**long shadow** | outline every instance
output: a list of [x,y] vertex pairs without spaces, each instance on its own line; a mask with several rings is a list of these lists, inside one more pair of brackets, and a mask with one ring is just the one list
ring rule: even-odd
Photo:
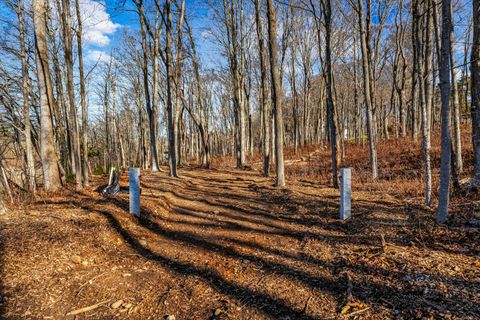
[[[207,206],[216,207],[238,212],[251,217],[252,214],[273,221],[277,221],[293,223],[307,227],[317,226],[328,227],[323,224],[313,221],[306,221],[302,219],[293,218],[290,214],[285,214],[279,211],[272,213],[260,207],[251,205],[254,204],[275,204],[278,200],[265,197],[261,199],[256,199],[252,197],[248,199],[250,205],[247,205],[248,209],[241,207],[237,204],[233,204],[226,201],[217,200],[220,198],[236,200],[241,201],[245,201],[245,196],[241,196],[234,194],[230,194],[226,192],[207,192],[200,190],[184,191],[181,193],[168,188],[155,187],[151,185],[146,185],[147,187],[160,192],[167,192],[172,194],[178,198],[189,201],[202,203]],[[295,211],[297,206],[293,202],[290,204],[285,204],[290,211]],[[328,207],[338,206],[331,202],[324,201],[325,207],[328,203]],[[328,215],[333,215],[333,211],[324,213]],[[218,199],[214,201],[207,199],[208,197]]]
[[[180,242],[186,245],[201,248],[211,252],[218,252],[225,256],[239,260],[248,261],[252,263],[261,264],[263,270],[268,272],[275,273],[291,280],[298,281],[311,288],[319,288],[324,291],[330,292],[337,296],[341,296],[344,289],[344,285],[334,280],[319,276],[314,276],[301,270],[276,262],[268,260],[258,256],[252,256],[215,242],[209,241],[195,234],[189,232],[177,231],[172,231],[164,228],[160,225],[149,219],[139,218],[137,222],[150,231],[174,241]],[[379,283],[369,283],[370,291],[375,295],[364,294],[360,293],[357,297],[365,301],[375,304],[382,303],[373,296],[381,293],[383,297],[399,297],[405,294],[405,289],[390,286],[389,284]],[[354,271],[362,271],[367,274],[380,274],[392,276],[393,273],[386,270],[382,270],[378,271],[372,268],[368,269],[358,270],[355,266],[349,265],[342,260],[332,267],[341,269],[350,267]],[[430,297],[437,300],[444,301],[449,301],[441,291],[432,290]],[[420,302],[421,307],[427,308],[429,306],[428,302]],[[450,306],[452,312],[458,311],[454,305]],[[461,303],[462,299],[457,299],[454,303]],[[414,291],[410,293],[416,295],[421,293]],[[154,216],[150,212],[148,216]],[[472,286],[477,285],[473,282]]]
[[[214,241],[205,240],[203,237],[194,233],[169,230],[152,221],[151,218],[172,222],[176,220],[157,216],[144,207],[141,213],[150,218],[143,218],[137,220],[138,223],[153,232],[170,240],[177,241],[189,246],[195,246],[212,252],[216,252],[229,257],[246,261],[257,264],[260,263],[263,269],[270,272],[276,272],[283,276],[300,281],[310,288],[319,287],[323,290],[337,294],[343,290],[337,282],[321,277],[316,277],[297,269],[256,256],[251,256],[238,251]],[[397,274],[387,269],[380,267],[373,268],[363,265],[353,264],[343,259],[333,262],[326,262],[306,254],[299,256],[273,248],[266,247],[258,244],[229,237],[217,237],[212,235],[208,237],[211,240],[224,241],[241,246],[259,250],[261,252],[271,255],[273,254],[286,259],[311,264],[328,269],[335,274],[339,270],[347,269],[357,274],[383,276],[393,278],[410,274],[406,272]],[[431,281],[446,281],[451,284],[465,287],[465,285],[473,290],[479,286],[478,282],[474,281],[466,282],[462,278],[450,277],[444,279],[433,274],[421,272],[432,277]],[[386,292],[387,296],[390,295],[396,296],[404,292],[397,289],[389,288],[385,290],[386,285],[376,284],[372,290],[374,292]],[[126,201],[119,199],[111,199],[108,202],[106,198],[95,202],[100,203],[112,203],[124,211],[128,209]],[[330,236],[324,241],[338,243],[340,239],[334,236]],[[380,302],[367,295],[361,298],[366,301],[370,301],[374,303]],[[199,226],[188,222],[183,222],[177,221],[176,224]],[[353,238],[347,238],[340,242],[352,243]],[[443,300],[442,294],[433,292],[435,294],[440,297],[439,300]],[[95,209],[89,207],[84,207],[85,210],[91,211]]]
[[[226,209],[238,213],[234,219],[249,221],[253,223],[262,224],[269,227],[277,228],[277,226],[266,221],[280,221],[300,225],[303,227],[320,227],[325,230],[330,230],[341,231],[349,235],[364,234],[365,229],[372,224],[367,222],[379,223],[378,218],[368,218],[376,210],[381,209],[391,212],[401,212],[407,209],[411,211],[415,210],[421,212],[425,210],[420,206],[413,205],[406,208],[400,204],[396,205],[385,201],[375,201],[361,200],[354,203],[353,208],[355,214],[352,219],[363,219],[366,223],[355,224],[353,223],[343,224],[336,219],[337,212],[334,210],[327,210],[327,208],[335,208],[339,206],[334,200],[335,196],[323,196],[321,200],[309,195],[313,199],[307,200],[298,199],[298,197],[291,197],[289,200],[290,211],[299,206],[305,206],[311,214],[299,218],[295,218],[278,210],[273,214],[263,209],[260,205],[265,203],[273,205],[277,204],[281,199],[267,192],[261,194],[258,198],[253,195],[249,198],[249,205],[245,208],[218,199],[231,199],[235,202],[244,201],[245,197],[227,192],[216,192],[193,189],[185,190],[181,193],[174,191],[170,188],[165,188],[148,185],[146,186],[160,192],[169,192],[178,198],[190,201],[199,202],[209,206]],[[436,240],[425,244],[429,249],[451,253],[459,254],[459,252],[436,244]],[[410,243],[414,236],[405,238],[397,237],[388,240],[398,245],[404,246]],[[371,237],[364,236],[362,243],[368,245],[376,245],[376,242],[372,242]],[[322,217],[332,219],[328,224],[324,221],[318,221],[319,217],[318,213],[320,210]],[[390,222],[395,222],[384,220],[385,226],[391,226]],[[353,239],[349,238],[346,240],[351,243]],[[213,198],[217,200],[213,201],[205,198]],[[291,236],[295,236],[295,232],[292,232]],[[306,236],[301,233],[300,238]],[[474,251],[468,255],[475,255]],[[168,181],[162,183],[168,185]],[[224,215],[225,211],[220,213]],[[325,208],[321,210],[318,208]]]
[[[336,295],[344,289],[343,287],[334,281],[320,277],[316,277],[304,272],[279,263],[274,262],[255,256],[250,256],[233,249],[211,241],[206,240],[195,233],[167,230],[150,219],[139,219],[137,222],[145,228],[170,240],[180,242],[186,245],[202,248],[208,251],[222,254],[236,259],[245,260],[254,263],[260,263],[264,271],[277,271],[281,275],[291,279],[298,280],[310,287],[319,287],[323,290],[332,292]],[[393,288],[385,284],[379,283],[375,283],[370,286],[369,294],[381,292],[384,297],[400,297],[408,293],[412,294],[412,298],[422,294],[418,292],[410,292],[409,289]],[[430,296],[434,301],[438,301],[446,304],[454,313],[460,310],[453,303],[462,303],[462,299],[458,299],[452,302],[443,295],[443,293],[434,291]],[[350,266],[343,261],[340,265],[337,262],[333,267],[342,268],[348,267],[354,271],[360,271],[366,274],[379,273],[387,276],[393,273],[370,268],[355,268],[355,266]],[[251,216],[253,212],[246,210],[239,210],[235,207],[226,207],[246,217]],[[359,292],[363,300],[375,303],[379,303],[379,301],[365,293]],[[370,209],[374,207],[378,209],[378,204],[362,203],[366,215]],[[124,210],[128,208],[126,201],[114,201],[118,206]],[[345,236],[346,242],[351,243],[363,237],[351,237]],[[162,219],[144,208],[144,212],[150,217],[157,219]],[[266,219],[270,221],[274,220],[278,220],[278,218],[267,213]],[[327,238],[331,241],[338,241],[337,237],[329,235]],[[474,290],[478,283],[471,283],[468,287]],[[421,307],[428,308],[429,304],[425,302],[420,302]],[[259,250],[268,253],[262,245]],[[228,239],[228,241],[237,242],[236,239]],[[216,199],[223,195],[215,194]],[[95,210],[90,207],[85,210]],[[214,270],[212,274],[219,275]],[[382,207],[388,203],[382,203]],[[293,219],[295,223],[299,219]],[[199,201],[195,196],[195,201]],[[197,269],[204,270],[202,267]],[[408,307],[408,304],[403,306]]]
[[[285,302],[277,298],[274,298],[267,294],[255,291],[251,289],[240,286],[235,283],[225,279],[216,271],[206,268],[201,268],[189,263],[185,263],[170,259],[145,247],[126,230],[112,214],[107,211],[85,207],[84,209],[97,212],[106,217],[109,223],[123,238],[134,250],[145,258],[156,262],[162,266],[173,271],[178,275],[183,277],[187,275],[194,276],[202,279],[218,292],[229,296],[235,299],[251,306],[270,316],[275,315],[280,316],[285,315],[289,315],[296,319],[312,320],[320,318],[305,315],[302,311],[294,309]],[[142,219],[137,220],[145,227],[149,222]]]
[[[181,243],[190,247],[201,248],[213,254],[219,253],[223,255],[234,259],[246,261],[261,266],[262,270],[293,280],[299,281],[309,287],[332,293],[336,296],[340,296],[345,287],[342,283],[326,278],[313,275],[284,264],[267,260],[261,257],[249,255],[218,243],[207,240],[199,234],[188,232],[168,230],[150,219],[163,219],[146,208],[142,208],[147,217],[136,220],[138,224],[150,231],[172,241]],[[430,304],[422,299],[423,293],[419,292],[414,288],[393,286],[377,282],[366,285],[369,289],[365,291],[365,283],[354,283],[354,287],[361,287],[363,291],[356,292],[356,296],[362,300],[374,304],[380,304],[378,296],[388,299],[394,299],[399,301],[397,305],[407,309],[416,297],[420,297],[416,303],[420,308],[429,308]],[[391,277],[395,274],[389,270],[353,265],[341,259],[329,265],[322,261],[315,261],[319,266],[341,270],[345,268],[357,273],[361,272],[366,275],[371,274],[377,274]],[[86,206],[84,202],[75,204],[88,211],[99,212],[105,215],[110,215],[119,224],[118,220],[108,211],[94,209],[100,204],[112,203],[124,211],[128,209],[128,203],[125,199],[107,198],[96,200],[89,198],[95,201],[94,206]],[[442,292],[433,291],[429,295],[428,300],[442,303],[455,314],[462,311],[457,304],[468,303],[459,298],[455,300],[447,299]],[[467,287],[474,292],[478,289],[478,283],[467,283]],[[330,235],[323,240],[336,242],[336,237]],[[266,308],[256,305],[255,300],[250,304],[255,308],[264,310]],[[213,275],[218,276],[217,272],[209,270],[208,277]],[[263,246],[259,246],[261,252],[269,253]],[[208,281],[216,288],[217,280]],[[237,284],[226,281],[231,285],[244,288]],[[229,242],[236,243],[237,239],[228,239]],[[204,272],[205,268],[197,268],[199,272]],[[354,238],[344,239],[351,243]],[[401,299],[405,296],[409,297],[406,301]],[[192,266],[188,263],[179,263],[183,265]],[[432,280],[443,281],[437,278]],[[245,288],[244,289],[252,291],[251,289]],[[134,239],[134,235],[129,236]],[[169,259],[159,255],[164,259]],[[404,281],[400,281],[404,286]],[[267,295],[270,299],[274,298]],[[148,255],[145,257],[150,259]]]

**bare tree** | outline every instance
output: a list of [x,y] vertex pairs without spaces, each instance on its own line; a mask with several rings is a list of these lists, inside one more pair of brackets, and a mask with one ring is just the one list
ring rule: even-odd
[[267,177],[269,176],[270,160],[270,116],[269,103],[267,98],[268,92],[266,53],[263,34],[261,12],[260,0],[254,0],[255,6],[255,11],[256,27],[258,42],[258,52],[260,61],[261,77],[261,90],[260,95],[263,126],[263,174]]
[[277,28],[276,24],[277,16],[273,0],[267,0],[267,8],[268,30],[269,42],[270,64],[270,68],[272,88],[271,96],[272,96],[275,132],[275,149],[276,171],[276,186],[285,186],[283,150],[283,127],[282,104],[282,93],[281,82],[277,62],[277,40],[276,36]]
[[142,59],[143,66],[142,68],[144,87],[146,108],[149,120],[150,143],[151,157],[151,170],[155,172],[159,171],[158,155],[157,151],[156,138],[156,133],[157,129],[156,122],[157,120],[155,116],[157,114],[152,106],[150,94],[150,87],[148,75],[149,75],[148,66],[148,52],[147,43],[146,18],[143,11],[144,9],[143,0],[134,0],[134,4],[136,5],[139,15],[141,31],[141,42],[143,54],[143,61]]
[[32,133],[30,115],[30,98],[29,96],[30,92],[29,75],[28,71],[29,67],[27,63],[26,57],[25,32],[24,27],[23,10],[21,1],[17,0],[17,6],[16,8],[18,20],[18,24],[20,47],[20,53],[22,68],[22,89],[23,103],[24,125],[25,145],[26,167],[26,180],[27,190],[36,193],[35,169],[32,140]]
[[71,18],[70,0],[63,0],[61,9],[59,7],[60,13],[62,30],[64,55],[65,63],[67,71],[66,84],[69,106],[69,115],[71,127],[70,133],[72,145],[73,169],[74,167],[76,185],[77,189],[82,189],[82,170],[80,154],[80,143],[78,131],[78,122],[77,109],[75,101],[74,81],[73,74],[73,52]]
[[61,182],[57,164],[58,158],[55,149],[54,144],[52,124],[50,111],[53,107],[54,100],[53,97],[53,91],[49,68],[48,51],[46,36],[46,15],[45,0],[33,0],[32,5],[34,21],[35,40],[36,62],[40,101],[40,153],[44,178],[44,189],[48,191],[55,191],[61,187]]
[[470,61],[471,67],[471,102],[472,130],[472,142],[474,153],[474,164],[473,183],[476,184],[480,183],[480,0],[472,0],[473,14],[472,22],[473,26],[473,33],[471,55]]
[[165,49],[167,82],[167,102],[168,136],[169,163],[170,171],[170,175],[177,178],[176,140],[175,136],[173,106],[173,100],[174,72],[172,64],[173,57],[172,52],[172,19],[171,4],[170,0],[166,0],[165,6],[166,26],[166,45]]
[[450,112],[450,92],[451,88],[450,83],[450,60],[452,30],[451,17],[451,0],[442,0],[442,19],[441,54],[439,63],[440,75],[441,105],[441,158],[440,179],[439,202],[437,212],[437,222],[441,224],[445,223],[448,218],[449,195],[450,187],[450,164],[451,150],[450,121],[451,117]]
[[357,0],[358,6],[356,9],[358,14],[358,21],[359,25],[362,59],[362,67],[364,80],[363,83],[366,108],[366,120],[370,157],[370,164],[373,179],[376,179],[378,175],[377,162],[377,155],[375,137],[372,109],[373,108],[372,97],[371,73],[370,60],[371,62],[369,46],[367,39],[367,30],[365,24],[365,15],[364,11],[363,0]]
[[322,0],[322,5],[326,31],[325,38],[326,45],[325,48],[326,80],[327,88],[327,118],[331,148],[332,168],[333,184],[335,188],[338,188],[337,159],[337,139],[336,126],[334,117],[335,113],[335,108],[333,96],[333,78],[332,63],[331,52],[332,14],[331,0]]
[[79,71],[80,93],[82,116],[82,129],[81,133],[82,149],[82,154],[83,158],[82,164],[83,182],[83,186],[86,187],[89,185],[89,176],[88,153],[88,120],[86,101],[86,96],[85,81],[83,59],[83,45],[82,40],[83,34],[83,25],[79,3],[79,0],[75,0],[75,4],[77,21],[77,34],[76,32],[77,42],[78,65]]

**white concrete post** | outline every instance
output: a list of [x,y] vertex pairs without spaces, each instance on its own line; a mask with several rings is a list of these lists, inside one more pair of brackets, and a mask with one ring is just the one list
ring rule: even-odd
[[130,201],[129,208],[130,213],[138,217],[140,216],[140,169],[138,168],[130,168],[129,171],[129,197]]
[[341,168],[341,178],[340,201],[340,220],[348,220],[351,216],[351,168]]

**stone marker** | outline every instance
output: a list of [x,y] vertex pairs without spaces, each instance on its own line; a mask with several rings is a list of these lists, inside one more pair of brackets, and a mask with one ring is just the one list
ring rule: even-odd
[[345,220],[349,219],[351,216],[351,168],[341,168],[341,178],[340,201],[340,219]]
[[130,168],[129,171],[129,197],[130,201],[129,208],[130,213],[138,217],[140,216],[140,169],[138,168]]

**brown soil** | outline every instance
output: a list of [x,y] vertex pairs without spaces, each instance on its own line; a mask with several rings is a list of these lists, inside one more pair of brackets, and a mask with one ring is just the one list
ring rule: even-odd
[[[452,230],[434,227],[429,211],[377,192],[353,192],[354,217],[345,224],[337,220],[338,192],[333,189],[304,182],[291,182],[287,189],[274,189],[270,179],[262,178],[255,172],[183,169],[178,180],[163,173],[142,176],[142,219],[137,219],[128,214],[128,195],[104,197],[94,191],[64,194],[39,201],[27,208],[12,210],[1,218],[1,314],[7,319],[60,319],[73,310],[104,302],[95,309],[79,314],[77,318],[109,319],[113,318],[156,319],[172,314],[178,319],[291,319],[362,318],[375,319],[398,318],[476,318],[480,312],[478,230]],[[119,308],[111,308],[118,299],[125,301]],[[104,180],[95,181],[99,186]]]
[[[395,173],[392,178],[383,177],[376,184],[361,176],[369,159],[358,151],[358,161],[350,161],[354,168],[353,218],[346,222],[338,221],[338,191],[314,181],[328,182],[308,170],[328,169],[328,151],[311,149],[304,160],[287,164],[288,188],[275,189],[271,179],[261,177],[258,171],[229,169],[207,170],[188,167],[180,170],[180,179],[169,178],[166,173],[145,173],[142,177],[142,218],[137,219],[128,213],[128,195],[104,196],[98,192],[108,177],[96,178],[91,189],[80,193],[68,190],[57,195],[40,195],[37,201],[28,205],[12,206],[7,214],[0,216],[0,319],[163,319],[170,315],[178,320],[196,319],[478,319],[480,312],[480,231],[468,223],[472,218],[479,219],[480,205],[478,193],[453,197],[451,224],[440,228],[434,224],[434,211],[421,205],[421,178],[410,178],[405,168],[420,170],[422,161],[416,160],[415,150],[407,145],[390,154],[391,160],[379,163]],[[408,161],[392,165],[395,159],[410,155]],[[121,183],[126,186],[128,178],[124,175]],[[472,165],[467,155],[466,166]]]

